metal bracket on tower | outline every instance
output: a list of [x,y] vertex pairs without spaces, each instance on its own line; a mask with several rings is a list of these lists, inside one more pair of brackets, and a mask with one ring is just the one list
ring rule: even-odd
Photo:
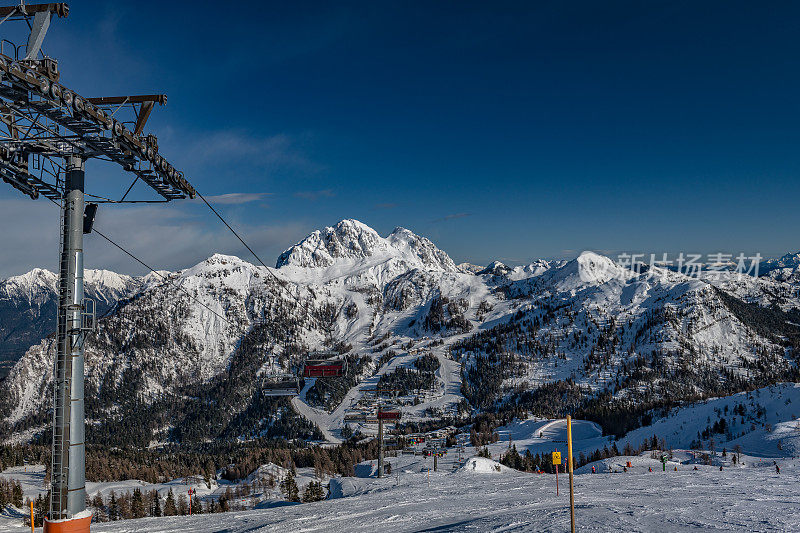
[[95,301],[90,298],[83,298],[81,302],[82,311],[81,316],[81,330],[84,332],[92,332],[96,331],[97,324],[96,317],[96,308]]

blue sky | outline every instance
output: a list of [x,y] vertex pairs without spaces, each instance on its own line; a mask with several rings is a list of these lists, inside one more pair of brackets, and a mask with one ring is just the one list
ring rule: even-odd
[[[69,19],[54,20],[44,51],[60,60],[62,82],[86,96],[167,92],[168,106],[155,109],[148,128],[159,135],[161,150],[204,195],[220,197],[220,209],[237,225],[267,263],[310,231],[346,218],[358,218],[384,234],[401,225],[428,237],[457,260],[484,264],[496,258],[516,264],[540,257],[570,257],[585,249],[607,252],[757,252],[775,256],[798,248],[800,173],[800,44],[795,31],[800,5],[792,2],[237,2],[229,7],[216,2],[72,2]],[[101,208],[97,226],[159,268],[183,268],[217,251],[247,256],[238,243],[197,203],[185,202],[155,207]],[[49,205],[32,206],[10,188],[0,189],[0,214],[27,225],[23,234],[6,235],[4,245],[18,253],[0,262],[0,274],[9,275],[35,265],[55,267],[57,215]],[[87,265],[140,273],[130,261],[94,237],[87,239]],[[87,190],[101,193],[124,190],[124,173],[97,163],[88,167]],[[3,38],[11,36],[8,22],[0,27]],[[30,238],[43,244],[31,251]]]

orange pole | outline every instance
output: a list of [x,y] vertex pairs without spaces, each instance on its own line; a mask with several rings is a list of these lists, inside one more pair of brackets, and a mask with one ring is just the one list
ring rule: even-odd
[[30,500],[30,512],[31,528],[31,532],[34,533],[34,502]]

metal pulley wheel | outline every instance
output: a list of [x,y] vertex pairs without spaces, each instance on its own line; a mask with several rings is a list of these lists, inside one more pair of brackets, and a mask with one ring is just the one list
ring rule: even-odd
[[40,86],[38,72],[32,69],[26,69],[25,74],[24,81],[27,88],[31,90],[38,90]]
[[98,117],[98,120],[104,129],[108,130],[113,126],[112,121],[106,112],[99,108],[96,108],[96,112]]
[[50,85],[50,80],[45,76],[40,76],[39,81],[39,91],[41,95],[46,97],[49,95]]
[[74,96],[70,91],[66,90],[64,90],[61,95],[61,99],[65,106],[70,107],[71,109],[73,102]]
[[11,75],[18,79],[19,80],[24,80],[25,76],[24,72],[18,64],[14,63],[15,64],[12,64],[9,71]]

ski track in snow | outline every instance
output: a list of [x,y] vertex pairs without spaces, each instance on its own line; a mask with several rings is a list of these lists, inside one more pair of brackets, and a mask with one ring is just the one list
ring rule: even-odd
[[[93,531],[100,533],[130,533],[134,532],[171,533],[190,531],[237,533],[261,531],[391,532],[508,531],[566,531],[569,527],[567,476],[560,477],[561,493],[555,496],[555,476],[515,473],[433,473],[428,480],[425,474],[401,475],[399,483],[392,477],[381,480],[360,481],[364,492],[355,496],[313,503],[223,514],[134,520],[93,525]],[[796,531],[800,526],[800,495],[796,490],[799,470],[796,460],[778,475],[770,468],[730,469],[720,472],[713,467],[675,472],[646,472],[615,474],[577,475],[575,484],[576,516],[579,531],[693,531],[701,529],[722,529],[732,531]],[[24,531],[12,528],[3,531]]]
[[[330,479],[330,500],[302,505],[287,504],[276,491],[251,511],[238,511],[210,516],[155,518],[95,524],[92,530],[101,533],[127,533],[137,531],[168,533],[187,531],[238,533],[261,531],[391,532],[472,531],[563,531],[568,529],[568,476],[560,475],[560,496],[555,496],[555,476],[520,473],[501,466],[493,460],[473,457],[477,449],[466,446],[461,455],[455,447],[438,460],[439,472],[431,472],[433,460],[418,453],[386,458],[394,473],[383,479],[375,479],[375,461],[366,461],[356,466],[356,477]],[[739,466],[733,467],[730,455],[712,454],[712,464],[706,466],[689,451],[676,449],[664,472],[660,461],[646,452],[637,456],[618,456],[592,463],[599,473],[590,475],[591,464],[576,470],[576,511],[579,531],[686,531],[711,528],[733,531],[796,531],[800,526],[800,496],[795,489],[800,473],[800,458],[778,457],[782,473],[776,474],[771,459],[744,454]],[[497,458],[513,443],[520,452],[545,453],[565,447],[566,433],[565,420],[531,419],[514,422],[497,430],[501,440],[486,447]],[[574,453],[602,448],[610,442],[592,421],[573,421]],[[136,485],[146,490],[156,488],[164,498],[169,489],[185,490],[182,479],[156,486],[134,481],[88,484],[89,493],[132,490]],[[43,466],[29,466],[27,475],[20,466],[2,473],[21,480],[26,498],[43,492]],[[0,521],[0,532],[22,532],[19,511],[8,507]],[[683,410],[688,417],[697,409],[713,411],[715,401]],[[313,477],[310,469],[300,469],[298,480],[301,486]],[[199,486],[201,495],[221,494],[227,488],[221,484],[212,491]],[[784,404],[782,395],[796,389],[788,386],[776,391],[776,403]],[[622,468],[630,461],[632,465],[625,474]],[[416,445],[417,453],[428,443]],[[271,464],[257,470],[270,471]]]

